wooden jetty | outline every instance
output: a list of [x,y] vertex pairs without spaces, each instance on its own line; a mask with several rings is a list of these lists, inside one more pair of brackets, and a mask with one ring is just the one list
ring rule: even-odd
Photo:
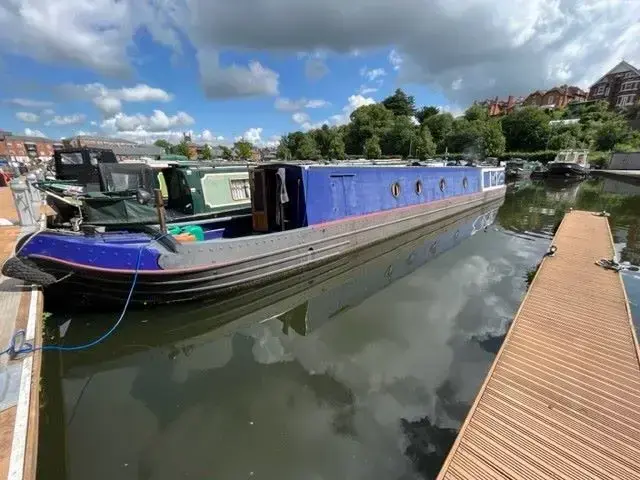
[[[0,424],[0,480],[31,480],[36,478],[39,408],[39,394],[41,359],[41,351],[11,361],[7,355],[0,356]],[[43,298],[39,289],[24,285],[12,279],[8,279],[0,275],[0,350],[4,350],[9,343],[14,332],[18,329],[24,329],[26,333],[26,341],[39,345],[43,342],[41,335]],[[15,243],[23,231],[22,227],[3,224],[17,223],[18,214],[15,210],[11,193],[8,187],[1,187],[0,192],[0,219],[5,220],[0,227],[0,266],[13,251]]]
[[558,252],[544,259],[481,389],[439,474],[439,479],[636,479],[640,478],[640,370],[638,345],[620,273],[599,266],[594,263],[603,258],[611,259],[614,254],[613,241],[606,218],[589,212],[573,211],[566,215],[553,241]]

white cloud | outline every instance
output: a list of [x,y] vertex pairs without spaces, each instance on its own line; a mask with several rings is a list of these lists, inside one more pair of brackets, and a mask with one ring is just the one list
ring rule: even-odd
[[323,58],[308,58],[305,62],[305,73],[306,77],[312,80],[318,80],[323,77],[329,73],[329,69],[325,62]]
[[120,132],[134,132],[138,131],[159,132],[169,131],[173,128],[188,126],[194,124],[195,120],[187,113],[180,111],[176,115],[170,116],[160,110],[154,110],[152,115],[148,116],[139,113],[134,115],[128,115],[121,113],[116,114],[114,117],[104,120],[100,126],[105,130],[113,133]]
[[92,126],[97,126],[97,122],[95,121],[91,121],[90,124]]
[[394,70],[396,70],[396,71],[400,69],[403,62],[402,58],[395,49],[392,49],[389,54],[388,59]]
[[74,100],[88,100],[92,101],[105,117],[110,117],[122,111],[122,102],[169,102],[174,98],[173,95],[162,89],[149,86],[145,84],[138,84],[133,87],[109,88],[101,83],[91,83],[89,84],[69,84],[61,85],[57,90],[65,97]]
[[341,114],[334,115],[330,117],[329,122],[322,122],[325,123],[330,123],[336,125],[341,125],[349,123],[351,113],[358,108],[363,106],[375,104],[376,102],[373,98],[369,97],[365,97],[359,94],[349,96],[347,104],[343,108]]
[[275,147],[280,143],[281,136],[277,135],[273,135],[267,140],[263,140],[262,137],[263,128],[259,127],[249,128],[243,135],[235,137],[235,141],[245,140],[251,143],[255,146],[260,147]]
[[224,137],[220,136],[215,136],[208,130],[204,130],[199,133],[192,131],[177,130],[155,131],[150,131],[140,126],[134,130],[128,131],[120,131],[116,133],[112,133],[111,136],[122,138],[141,143],[152,143],[159,139],[163,139],[173,143],[177,143],[182,141],[184,133],[190,134],[193,142],[200,143],[217,144],[224,143]]
[[12,105],[21,107],[26,108],[42,108],[49,107],[54,105],[54,103],[50,101],[46,101],[36,100],[24,98],[14,98],[6,101],[8,103]]
[[215,142],[220,142],[224,141],[224,136],[220,135],[216,135],[209,130],[206,129],[202,131],[203,132],[199,135],[199,139],[204,142],[207,143],[211,144]]
[[54,113],[56,112],[52,109],[48,108],[42,111],[42,115],[49,116],[56,114]]
[[303,124],[309,121],[310,119],[309,115],[303,112],[297,112],[292,115],[292,117],[293,121],[298,124]]
[[31,112],[15,112],[15,117],[19,120],[26,123],[35,123],[39,122],[40,118],[40,116]]
[[45,125],[56,125],[60,126],[73,125],[77,125],[85,122],[86,118],[86,115],[77,113],[72,115],[60,116],[56,116],[52,119],[46,122]]
[[310,100],[303,98],[296,100],[292,100],[288,98],[282,97],[278,97],[276,100],[274,105],[276,109],[283,111],[296,111],[301,110],[307,108],[312,109],[325,107],[329,105],[329,102],[321,99],[314,99]]
[[278,94],[279,74],[256,61],[251,61],[247,67],[234,65],[223,69],[219,64],[218,52],[205,49],[198,52],[197,56],[199,64],[201,83],[208,98],[248,97],[265,95],[274,96]]
[[359,92],[362,95],[366,95],[372,93],[374,93],[378,91],[378,88],[372,87],[365,85],[361,85]]
[[360,75],[364,77],[369,81],[373,81],[380,77],[384,76],[386,75],[386,71],[382,68],[378,68],[369,70],[365,67],[363,67],[360,71]]
[[24,133],[27,136],[33,136],[46,138],[47,136],[42,131],[35,129],[25,128]]

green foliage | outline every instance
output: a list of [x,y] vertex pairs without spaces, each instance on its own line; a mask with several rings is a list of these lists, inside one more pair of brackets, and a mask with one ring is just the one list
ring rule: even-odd
[[225,146],[221,146],[222,154],[222,158],[226,160],[232,160],[233,158],[233,151],[229,148]]
[[376,159],[381,158],[382,154],[379,137],[375,135],[366,140],[364,143],[364,154],[367,159]]
[[276,155],[277,159],[288,160],[292,158],[292,156],[291,152],[289,149],[283,137],[280,141],[280,142],[277,148]]
[[572,135],[572,133],[568,131],[561,133],[552,133],[550,138],[548,142],[548,148],[552,150],[571,149],[577,147],[577,141],[576,136]]
[[419,121],[421,125],[429,118],[438,114],[439,112],[439,108],[434,106],[424,106],[416,112],[416,117],[418,121]]
[[296,158],[303,160],[315,160],[319,158],[320,154],[318,148],[314,139],[311,135],[304,135],[299,142],[298,147],[296,153]]
[[383,106],[397,116],[413,116],[416,114],[415,107],[415,100],[413,96],[409,96],[401,89],[397,89],[393,94],[382,101]]
[[430,157],[434,155],[436,151],[436,146],[432,138],[431,134],[429,130],[425,125],[419,131],[416,139],[415,152],[416,157],[421,160],[425,160]]
[[164,149],[165,153],[166,154],[170,153],[172,149],[173,145],[169,142],[163,139],[159,139],[154,142],[154,145]]
[[442,113],[426,118],[425,124],[429,129],[438,151],[444,151],[445,143],[445,139],[452,130],[453,129],[454,117],[449,113]]
[[345,143],[342,135],[338,133],[338,134],[332,137],[329,143],[329,146],[327,158],[331,159],[335,159],[342,160],[346,157],[345,150]]
[[464,118],[469,121],[487,121],[489,117],[488,116],[488,112],[487,107],[481,105],[476,104],[472,105],[465,111]]
[[205,145],[202,152],[202,159],[207,160],[211,160],[212,158],[212,152],[210,147],[208,146],[210,145]]
[[502,128],[506,141],[507,150],[512,151],[535,151],[544,149],[549,138],[550,130],[549,122],[550,118],[548,114],[539,108],[533,106],[529,106],[515,111],[502,119]]
[[171,147],[171,153],[173,154],[185,156],[185,157],[190,158],[190,154],[189,149],[187,142],[183,140],[178,144]]
[[235,153],[239,158],[243,160],[247,160],[251,158],[253,154],[253,145],[249,142],[245,140],[241,140],[234,143],[234,149]]
[[590,152],[589,157],[588,155],[588,160],[592,168],[606,168],[611,158],[611,153],[607,152]]
[[620,118],[615,118],[604,121],[597,129],[595,135],[595,144],[599,150],[612,150],[619,144],[624,143],[631,135],[630,129],[626,121]]
[[493,157],[501,155],[505,152],[506,142],[505,136],[503,134],[500,122],[496,121],[488,121],[483,125],[482,132],[482,142],[481,146],[483,157]]
[[361,107],[352,112],[347,134],[346,139],[346,144],[347,152],[353,154],[361,154],[363,150],[365,141],[374,136],[381,138],[394,126],[394,117],[393,113],[381,104],[374,104]]
[[483,145],[483,123],[479,121],[470,121],[465,118],[460,118],[453,121],[452,129],[447,136],[445,140],[445,144],[449,151],[456,152],[475,152],[480,153]]
[[410,151],[417,138],[417,129],[409,116],[396,116],[390,129],[385,132],[381,142],[382,153],[385,155],[391,155],[398,154],[405,158],[410,155]]

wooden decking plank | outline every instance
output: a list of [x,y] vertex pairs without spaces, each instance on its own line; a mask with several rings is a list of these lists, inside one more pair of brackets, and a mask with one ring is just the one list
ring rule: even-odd
[[511,479],[573,478],[614,479],[640,478],[640,353],[622,280],[619,274],[595,265],[597,260],[614,256],[613,243],[607,219],[589,212],[573,211],[566,215],[552,243],[558,248],[555,256],[544,259],[479,393],[439,474],[438,479],[466,478]]

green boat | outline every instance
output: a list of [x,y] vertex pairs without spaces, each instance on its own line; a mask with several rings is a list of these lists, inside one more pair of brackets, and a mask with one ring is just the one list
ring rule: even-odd
[[90,148],[57,150],[54,157],[56,180],[38,183],[37,187],[46,194],[48,203],[57,214],[49,219],[49,227],[65,227],[82,224],[97,226],[147,225],[159,223],[158,209],[153,197],[154,189],[162,192],[164,212],[168,223],[184,222],[251,214],[251,203],[248,167],[244,165],[225,165],[218,162],[166,161],[118,163],[110,150]]

